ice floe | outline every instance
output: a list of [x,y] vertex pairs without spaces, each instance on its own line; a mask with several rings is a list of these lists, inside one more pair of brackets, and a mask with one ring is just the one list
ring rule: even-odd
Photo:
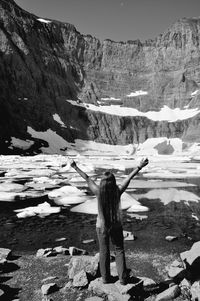
[[60,207],[52,207],[49,203],[45,202],[36,206],[29,207],[21,209],[17,209],[13,211],[17,213],[18,214],[16,214],[18,218],[25,218],[37,215],[40,217],[44,217],[54,213],[59,213],[61,209]]
[[[127,208],[132,208],[132,210],[131,212],[141,212],[148,211],[148,208],[143,206],[131,196],[129,194],[125,193],[123,193],[121,197],[121,209],[124,210],[129,209]],[[79,205],[72,208],[71,211],[74,212],[92,214],[96,214],[98,213],[97,204],[97,199],[95,198],[91,200],[89,200]],[[135,207],[135,211],[134,210]]]
[[171,188],[167,189],[153,189],[146,193],[142,194],[133,194],[134,198],[137,200],[144,198],[151,199],[160,199],[161,202],[165,205],[166,205],[172,202],[179,202],[184,201],[188,206],[189,204],[189,202],[197,202],[197,204],[200,200],[200,197],[197,195],[191,192],[183,190],[179,190],[174,188]]

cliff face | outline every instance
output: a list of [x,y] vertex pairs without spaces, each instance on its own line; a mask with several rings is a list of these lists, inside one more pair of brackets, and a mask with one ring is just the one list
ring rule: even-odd
[[[200,74],[199,53],[200,19],[183,19],[175,23],[171,28],[154,40],[150,40],[143,43],[139,41],[115,42],[108,40],[101,42],[94,37],[81,35],[73,25],[51,20],[44,20],[23,10],[12,0],[0,0],[0,133],[1,139],[0,143],[1,153],[14,152],[8,149],[11,137],[17,137],[23,139],[31,139],[30,135],[27,131],[28,126],[39,132],[43,132],[50,129],[69,142],[73,142],[75,138],[87,139],[114,144],[136,143],[145,141],[148,137],[178,137],[194,141],[198,140],[199,116],[181,121],[169,123],[165,121],[154,121],[141,116],[132,117],[114,116],[89,110],[85,108],[71,105],[66,99],[76,100],[80,99],[83,103],[103,104],[102,98],[117,98],[123,106],[135,108],[142,112],[153,111],[159,111],[164,105],[172,108],[199,108],[199,95],[198,91]],[[42,144],[42,140],[34,138],[35,143],[33,149],[37,151]],[[54,118],[55,114],[60,117],[65,126],[60,125]],[[137,95],[132,92],[143,91]]]

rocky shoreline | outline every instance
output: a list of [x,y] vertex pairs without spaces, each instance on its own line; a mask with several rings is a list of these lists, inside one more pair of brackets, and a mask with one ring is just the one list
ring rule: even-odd
[[[186,300],[199,300],[200,296],[200,241],[194,243],[190,249],[179,254],[165,255],[159,257],[156,253],[152,254],[148,253],[142,255],[131,252],[127,254],[127,258],[129,267],[129,279],[128,284],[123,286],[119,283],[116,268],[114,254],[111,254],[111,267],[112,283],[107,284],[103,284],[99,272],[99,254],[90,254],[85,250],[74,247],[65,248],[61,246],[53,248],[39,249],[35,255],[28,255],[16,256],[11,249],[0,248],[0,268],[1,272],[0,281],[0,300],[43,301],[63,301],[67,300],[92,301],[102,300],[115,301],[137,300],[160,301],[175,300],[179,301]],[[156,269],[159,279],[153,279],[146,274],[147,261],[152,271]],[[139,261],[135,260],[138,254]]]

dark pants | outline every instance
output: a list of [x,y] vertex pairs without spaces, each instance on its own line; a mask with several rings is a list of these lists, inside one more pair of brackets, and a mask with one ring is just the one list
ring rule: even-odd
[[116,254],[116,262],[117,270],[120,282],[124,282],[126,278],[126,266],[124,249],[123,238],[123,230],[121,224],[119,224],[112,226],[109,230],[107,229],[97,228],[97,234],[99,242],[100,254],[100,271],[104,282],[108,282],[110,278],[110,256],[109,239],[110,237],[113,245],[114,245]]

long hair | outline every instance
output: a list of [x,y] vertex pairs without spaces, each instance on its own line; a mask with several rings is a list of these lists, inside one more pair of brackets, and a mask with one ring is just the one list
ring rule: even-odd
[[106,227],[109,227],[116,222],[117,222],[117,215],[119,207],[119,190],[117,184],[116,186],[116,181],[115,177],[111,172],[107,171],[104,174],[103,178],[101,179],[100,186],[98,201],[98,208],[100,217],[104,219]]

